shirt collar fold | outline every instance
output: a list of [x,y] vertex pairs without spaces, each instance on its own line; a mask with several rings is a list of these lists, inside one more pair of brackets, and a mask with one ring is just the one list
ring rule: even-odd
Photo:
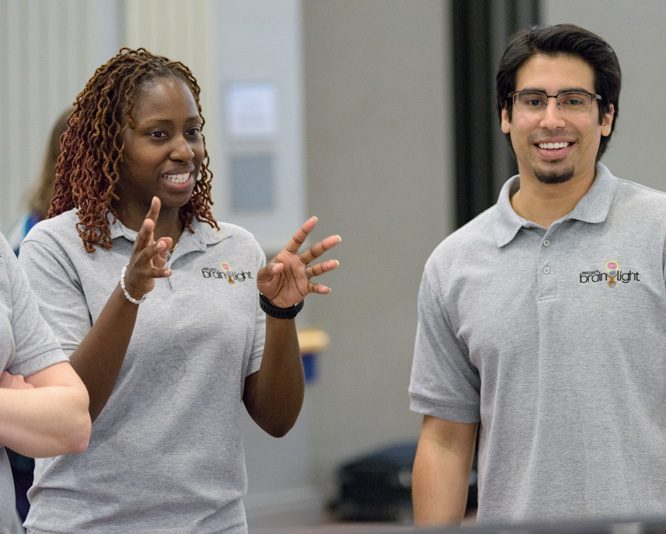
[[[616,192],[618,183],[618,178],[614,176],[606,166],[597,162],[595,179],[590,188],[570,213],[564,216],[560,221],[571,219],[594,224],[602,222],[606,220]],[[498,200],[495,211],[495,240],[498,248],[502,248],[513,240],[522,227],[536,227],[536,225],[520,216],[514,211],[511,205],[511,196],[519,189],[519,176],[515,175],[505,182],[499,194]]]
[[[221,226],[219,230],[213,228],[206,222],[202,222],[195,218],[192,223],[194,233],[184,230],[178,243],[180,249],[197,250],[204,251],[208,247],[216,244],[230,236],[225,232],[223,223],[217,223]],[[133,243],[136,240],[137,232],[127,227],[118,219],[109,213],[107,217],[109,224],[112,240],[122,237]]]

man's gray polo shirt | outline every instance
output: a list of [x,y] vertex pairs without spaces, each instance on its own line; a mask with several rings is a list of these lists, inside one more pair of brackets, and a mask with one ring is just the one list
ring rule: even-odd
[[666,195],[615,177],[600,163],[592,187],[570,214],[552,224],[547,231],[519,217],[511,208],[510,195],[519,184],[516,176],[504,185],[497,204],[445,239],[435,250],[426,264],[419,296],[419,316],[410,389],[412,410],[447,420],[481,423],[479,458],[479,520],[540,520],[553,518],[652,515],[666,513],[666,294],[664,272],[666,232]]

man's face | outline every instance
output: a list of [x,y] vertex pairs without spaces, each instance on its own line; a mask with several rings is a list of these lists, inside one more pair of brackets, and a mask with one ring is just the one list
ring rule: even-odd
[[[513,108],[511,119],[506,108],[502,111],[501,128],[505,134],[510,134],[511,141],[517,160],[519,172],[522,179],[535,179],[542,183],[555,184],[585,176],[594,176],[595,163],[601,137],[610,135],[614,110],[611,105],[609,112],[603,115],[600,125],[598,103],[595,99],[587,112],[570,113],[559,109],[555,98],[549,98],[547,108],[539,112]],[[581,89],[590,93],[595,93],[594,71],[588,63],[576,56],[561,54],[553,56],[537,54],[525,62],[517,71],[515,91],[520,91],[528,89],[542,91],[552,96],[564,90]]]

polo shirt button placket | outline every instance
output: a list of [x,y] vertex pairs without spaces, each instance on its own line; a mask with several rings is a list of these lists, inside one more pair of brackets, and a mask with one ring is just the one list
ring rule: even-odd
[[554,272],[552,264],[554,259],[553,241],[545,236],[541,241],[541,246],[539,254],[540,273],[539,290],[539,300],[550,299],[557,296],[557,277]]

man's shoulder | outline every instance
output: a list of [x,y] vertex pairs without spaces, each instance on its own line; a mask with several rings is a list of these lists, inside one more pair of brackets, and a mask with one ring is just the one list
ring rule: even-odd
[[493,205],[454,231],[442,240],[434,251],[444,250],[448,252],[463,251],[469,248],[486,245],[496,245],[494,230],[497,224],[497,205]]
[[621,193],[627,196],[640,198],[642,200],[651,200],[658,202],[666,203],[666,192],[629,180],[621,178],[618,178],[618,188]]
[[651,221],[661,226],[666,219],[664,216],[666,213],[666,192],[661,191],[626,179],[618,179],[618,187],[616,195],[616,200],[613,204],[612,210],[616,213],[621,214],[623,219],[640,221],[645,224]]

